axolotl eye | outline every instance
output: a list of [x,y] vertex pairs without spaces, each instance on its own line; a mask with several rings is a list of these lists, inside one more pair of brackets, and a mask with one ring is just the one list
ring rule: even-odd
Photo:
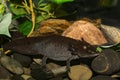
[[84,45],[83,48],[85,51],[87,48],[87,46]]

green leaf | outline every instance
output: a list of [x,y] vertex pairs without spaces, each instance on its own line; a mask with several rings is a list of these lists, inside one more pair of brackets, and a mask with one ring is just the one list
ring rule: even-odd
[[11,37],[11,36],[9,32],[9,25],[11,24],[12,20],[12,14],[10,13],[8,13],[3,16],[1,21],[0,22],[0,34],[6,35],[10,37]]
[[4,12],[4,4],[0,4],[0,14],[3,14]]
[[36,23],[38,23],[44,20],[51,18],[56,18],[56,16],[54,14],[50,13],[41,12],[41,14],[39,15],[37,15],[36,19]]
[[71,2],[75,0],[51,0],[51,2],[59,4],[64,4],[62,3]]
[[97,46],[97,51],[100,52],[102,52],[102,48],[98,47]]
[[25,22],[19,25],[19,31],[23,33],[24,35],[28,35],[31,30],[32,26],[32,23],[30,21],[26,20]]
[[37,16],[36,19],[36,23],[38,23],[46,19],[44,17],[40,15],[41,16]]
[[20,7],[19,5],[13,4],[11,2],[10,6],[10,10],[16,15],[20,15],[27,14],[27,13],[24,8]]
[[51,9],[51,4],[46,4],[45,6],[38,8],[41,10],[49,13]]

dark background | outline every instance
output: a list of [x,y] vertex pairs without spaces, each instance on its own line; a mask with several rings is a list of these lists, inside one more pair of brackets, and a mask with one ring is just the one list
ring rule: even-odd
[[91,18],[92,19],[101,18],[102,22],[102,24],[110,25],[115,26],[116,26],[120,27],[120,8],[119,10],[120,6],[120,0],[118,0],[117,5],[112,7],[98,7],[97,2],[99,0],[76,0],[73,2],[64,4],[64,6],[65,10],[69,13],[71,13],[75,11],[76,11],[76,13],[70,16],[67,16],[66,19],[70,20],[74,20],[79,19],[85,17]]

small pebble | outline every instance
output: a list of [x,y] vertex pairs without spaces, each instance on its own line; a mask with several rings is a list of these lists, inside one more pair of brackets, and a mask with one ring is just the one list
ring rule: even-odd
[[109,76],[99,75],[97,76],[96,76],[89,80],[119,80],[114,78],[113,78]]
[[17,53],[14,53],[13,56],[13,58],[19,62],[20,62],[20,64],[24,67],[29,67],[32,62],[32,59],[28,56]]
[[51,72],[41,68],[36,68],[38,69],[32,69],[31,71],[31,75],[34,79],[39,80],[48,80],[48,79],[53,77],[53,74]]
[[15,76],[11,77],[11,80],[25,80],[19,75],[13,75]]
[[9,79],[11,75],[11,73],[2,66],[0,64],[0,80],[3,79]]
[[57,77],[50,79],[51,80],[63,80],[63,78],[61,77]]
[[30,75],[31,71],[31,69],[29,68],[25,68],[24,66],[23,71],[24,69],[24,74],[26,75]]
[[86,65],[82,65],[84,64],[80,65],[77,65],[71,66],[70,71],[68,74],[68,76],[69,76],[71,80],[89,80],[92,76],[93,74],[90,68]]
[[36,80],[29,75],[27,75],[23,74],[24,75],[21,75],[23,79],[24,77],[24,80]]
[[4,55],[2,57],[1,55],[0,61],[1,65],[2,65],[11,72],[17,74],[22,74],[23,72],[23,68],[21,64],[19,62],[12,58],[8,56]]

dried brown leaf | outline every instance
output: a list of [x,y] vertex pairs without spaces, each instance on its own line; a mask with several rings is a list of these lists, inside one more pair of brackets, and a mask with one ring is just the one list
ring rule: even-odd
[[85,20],[77,20],[79,21],[75,21],[69,28],[64,31],[62,35],[68,37],[79,40],[83,39],[82,38],[89,43],[93,45],[100,45],[106,43],[107,41],[104,36],[102,32],[97,28],[95,24],[89,21]]

